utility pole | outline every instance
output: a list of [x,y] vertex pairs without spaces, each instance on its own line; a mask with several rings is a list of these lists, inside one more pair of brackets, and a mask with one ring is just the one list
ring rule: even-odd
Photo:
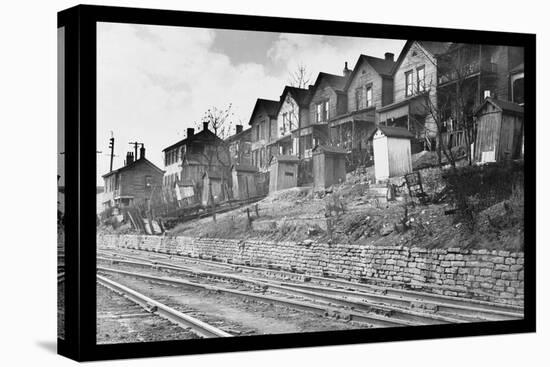
[[144,143],[139,142],[135,141],[136,142],[129,142],[129,144],[134,146],[135,155],[134,156],[136,161],[138,158],[138,145],[140,145],[141,143],[142,147]]
[[109,140],[109,148],[111,149],[110,156],[110,171],[108,172],[112,172],[113,168],[114,149],[114,139],[112,131],[111,133],[111,137]]

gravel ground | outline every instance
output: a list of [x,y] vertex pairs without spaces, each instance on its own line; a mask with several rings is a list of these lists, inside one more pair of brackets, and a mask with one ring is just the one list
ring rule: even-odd
[[131,301],[116,293],[98,284],[97,289],[97,333],[96,338],[98,344],[106,344],[174,340],[195,339],[199,337],[188,329],[182,328],[158,316],[148,313],[142,308]]

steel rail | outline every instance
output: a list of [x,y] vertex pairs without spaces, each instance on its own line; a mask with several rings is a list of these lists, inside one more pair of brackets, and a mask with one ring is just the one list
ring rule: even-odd
[[148,311],[158,315],[182,327],[191,328],[195,333],[204,338],[223,337],[231,337],[232,335],[211,325],[176,310],[125,286],[100,275],[97,275],[97,280],[99,284],[114,291],[115,292],[121,294],[132,301],[136,303]]
[[120,274],[148,280],[154,282],[158,282],[166,284],[191,287],[197,289],[206,290],[218,293],[224,293],[251,299],[270,304],[277,304],[296,309],[312,312],[325,316],[333,316],[366,323],[376,326],[383,327],[413,326],[418,324],[405,320],[394,319],[376,314],[366,314],[350,311],[343,312],[343,310],[327,306],[321,306],[312,303],[263,295],[220,287],[211,285],[201,284],[179,279],[167,277],[161,277],[110,268],[97,267],[97,270],[101,272]]
[[[413,311],[413,310],[396,307],[396,304],[402,306],[409,307],[412,301],[380,295],[372,295],[353,292],[343,293],[339,293],[335,296],[329,294],[326,289],[318,287],[313,289],[305,290],[291,283],[277,283],[255,278],[245,278],[233,275],[200,270],[190,269],[161,262],[153,262],[149,263],[123,260],[117,260],[113,261],[105,258],[98,258],[98,260],[109,261],[130,265],[135,265],[149,267],[154,269],[176,271],[182,272],[196,276],[210,277],[216,279],[226,279],[230,281],[241,283],[247,283],[264,290],[270,290],[280,294],[298,296],[307,298],[313,301],[317,301],[321,300],[330,304],[336,304],[350,308],[367,312],[380,312],[389,315],[393,318],[425,324],[456,323],[466,322],[462,319],[449,316],[438,315],[433,313],[426,314]],[[356,301],[347,299],[352,293],[355,297]],[[373,302],[377,302],[377,304],[367,303],[364,301]]]
[[[377,293],[383,295],[413,299],[419,302],[443,304],[446,310],[452,311],[453,307],[469,309],[476,308],[474,309],[484,310],[487,315],[491,313],[499,314],[506,317],[519,318],[523,318],[523,307],[501,304],[482,300],[437,294],[400,288],[386,287],[370,284],[347,281],[340,279],[330,278],[312,275],[298,274],[285,271],[268,269],[256,267],[221,263],[209,260],[189,258],[181,255],[171,255],[155,253],[154,257],[178,261],[202,263],[216,267],[229,268],[235,270],[243,269],[266,274],[267,275],[271,274],[304,281],[314,281],[323,285],[330,284],[350,290],[355,290],[367,293]],[[129,255],[116,253],[114,254],[140,260],[145,260],[145,259]],[[148,258],[147,261],[154,261]],[[139,250],[141,253],[146,251]]]

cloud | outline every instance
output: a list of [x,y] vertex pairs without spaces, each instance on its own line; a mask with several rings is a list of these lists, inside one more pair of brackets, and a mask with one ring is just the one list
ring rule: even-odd
[[[148,158],[162,168],[162,149],[183,138],[187,127],[192,127],[200,120],[207,109],[213,106],[223,108],[232,103],[236,122],[242,120],[246,124],[257,97],[277,98],[282,88],[280,79],[268,75],[264,65],[253,63],[233,65],[228,56],[211,50],[216,31],[209,29],[101,23],[98,27],[98,150],[105,150],[111,130],[115,133],[117,157],[115,166],[122,165],[125,152],[131,148],[126,142],[137,140],[146,144]],[[98,176],[106,172],[108,157],[102,156]]]
[[[226,46],[235,52],[228,52],[214,46],[220,31],[210,29],[111,23],[99,23],[97,34],[98,47],[97,72],[97,129],[98,149],[103,151],[98,162],[98,184],[102,184],[101,175],[107,172],[109,158],[105,155],[111,130],[114,134],[116,155],[114,167],[120,167],[127,151],[132,149],[127,142],[136,141],[145,143],[148,158],[159,167],[163,167],[162,149],[184,138],[187,127],[195,127],[207,110],[212,107],[224,108],[232,103],[234,115],[233,123],[244,123],[246,129],[256,98],[278,99],[287,81],[289,74],[300,63],[306,65],[313,78],[321,71],[338,74],[342,72],[344,61],[348,61],[351,68],[362,51],[375,56],[382,56],[388,47],[395,47],[395,41],[378,41],[367,39],[294,34],[281,34],[276,37],[266,37],[254,32],[230,38]],[[246,51],[248,47],[257,47],[253,61],[236,60],[230,56]]]
[[268,56],[272,62],[280,68],[282,75],[287,75],[296,69],[299,64],[305,65],[314,80],[319,72],[324,72],[341,75],[347,60],[349,68],[353,68],[361,53],[383,58],[385,52],[393,52],[397,54],[405,42],[401,40],[385,40],[365,38],[344,37],[300,34],[281,34],[278,39],[268,51]]

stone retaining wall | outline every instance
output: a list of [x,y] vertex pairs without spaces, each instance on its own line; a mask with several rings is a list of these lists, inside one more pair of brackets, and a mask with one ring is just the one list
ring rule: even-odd
[[505,251],[442,249],[409,248],[401,246],[375,246],[317,243],[307,240],[301,243],[291,242],[273,242],[257,240],[242,240],[126,235],[97,235],[98,247],[129,248],[212,259],[243,264],[280,266],[284,269],[291,269],[313,275],[335,276],[355,281],[374,282],[378,279],[403,283],[415,287],[429,288],[434,292],[448,295],[474,297],[480,299],[517,305],[523,305],[524,286],[524,256],[522,252],[512,253]]

